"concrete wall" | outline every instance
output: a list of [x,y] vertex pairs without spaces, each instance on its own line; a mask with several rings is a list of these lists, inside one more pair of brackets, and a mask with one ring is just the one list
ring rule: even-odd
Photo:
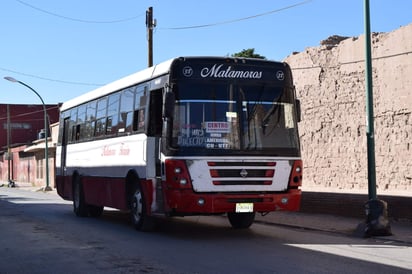
[[[308,48],[303,52],[292,54],[284,60],[292,66],[296,89],[302,103],[302,121],[300,125],[304,165],[304,189],[311,190],[367,192],[367,162],[365,93],[365,45],[364,36],[343,39],[331,39],[323,41],[321,46]],[[372,53],[375,131],[376,171],[378,194],[389,194],[412,195],[412,23],[392,32],[372,34]]]

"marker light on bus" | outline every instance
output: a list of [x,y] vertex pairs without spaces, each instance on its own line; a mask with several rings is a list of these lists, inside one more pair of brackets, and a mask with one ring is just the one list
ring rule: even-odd
[[199,198],[198,201],[198,205],[203,206],[205,204],[205,200],[203,198]]
[[292,173],[290,177],[289,186],[293,188],[294,188],[298,187],[302,185],[302,161],[300,160],[296,160],[291,164],[293,165],[292,169]]
[[181,160],[176,160],[168,159],[165,161],[166,171],[166,181],[168,185],[172,188],[191,188],[191,182],[189,174],[186,165],[185,161]]

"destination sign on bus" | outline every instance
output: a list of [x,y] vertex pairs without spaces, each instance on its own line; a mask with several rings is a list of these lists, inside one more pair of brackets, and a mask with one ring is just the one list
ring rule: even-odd
[[200,73],[201,77],[206,78],[206,77],[221,78],[241,78],[246,79],[250,78],[254,79],[258,79],[262,78],[262,71],[252,70],[237,70],[235,69],[231,66],[224,67],[223,64],[217,65],[219,64],[215,64],[211,67],[205,67],[201,69]]
[[217,63],[212,63],[210,64],[200,64],[198,65],[186,64],[181,70],[182,75],[186,78],[196,78],[207,79],[211,78],[222,79],[233,79],[248,80],[252,79],[259,80],[273,80],[282,81],[286,78],[282,67],[263,67],[257,68],[256,66],[244,65],[221,64]]

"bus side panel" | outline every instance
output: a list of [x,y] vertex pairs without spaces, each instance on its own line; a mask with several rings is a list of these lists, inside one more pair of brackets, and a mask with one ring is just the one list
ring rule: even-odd
[[122,210],[128,210],[126,198],[125,179],[121,178],[97,177],[83,176],[82,181],[85,198],[85,202],[88,204],[102,206],[106,206]]
[[[87,176],[82,177],[82,181],[85,198],[85,203],[92,205],[105,206],[115,208],[121,210],[129,210],[127,202],[126,187],[124,178],[96,177]],[[151,214],[151,206],[153,199],[153,186],[152,181],[148,180],[140,180],[141,186],[144,193],[147,211],[148,210],[147,214]]]

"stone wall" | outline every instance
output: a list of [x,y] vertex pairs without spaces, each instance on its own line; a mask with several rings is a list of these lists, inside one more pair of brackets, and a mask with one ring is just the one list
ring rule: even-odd
[[[368,187],[367,172],[367,164],[365,86],[365,45],[364,36],[347,38],[345,37],[334,36],[322,41],[320,46],[308,48],[303,52],[290,54],[285,60],[292,67],[297,94],[302,104],[302,120],[300,130],[304,167],[304,189],[311,190],[366,192]],[[372,38],[372,58],[375,130],[376,180],[378,194],[402,194],[412,196],[412,23],[390,33],[373,33]]]

